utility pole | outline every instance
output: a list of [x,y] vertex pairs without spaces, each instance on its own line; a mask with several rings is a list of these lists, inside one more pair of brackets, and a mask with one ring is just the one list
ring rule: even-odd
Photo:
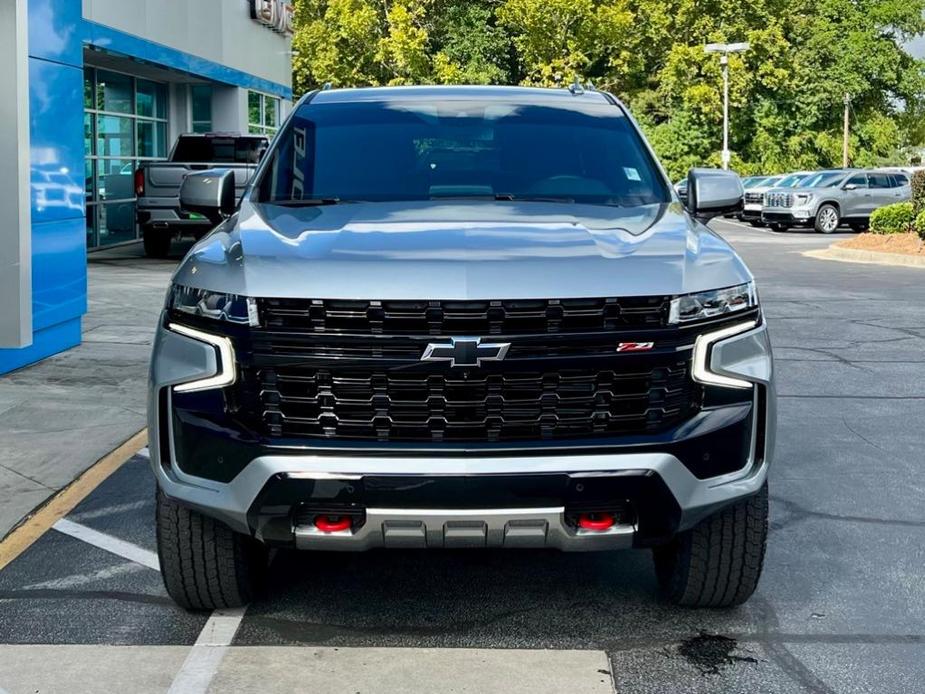
[[850,95],[845,92],[844,97],[843,137],[843,168],[848,168],[849,162],[849,138],[850,120],[849,116],[850,102]]
[[751,47],[747,41],[742,43],[724,44],[717,43],[713,44],[706,44],[705,53],[720,53],[720,63],[722,67],[723,83],[723,146],[721,158],[723,168],[728,170],[731,156],[729,148],[729,90],[728,67],[728,53],[747,51]]

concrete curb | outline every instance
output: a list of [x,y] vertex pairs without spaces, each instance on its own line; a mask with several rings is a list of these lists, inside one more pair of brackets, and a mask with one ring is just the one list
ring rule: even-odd
[[834,244],[825,249],[809,250],[801,254],[805,256],[820,259],[859,263],[909,267],[925,268],[925,256],[913,256],[896,253],[880,252],[846,248]]

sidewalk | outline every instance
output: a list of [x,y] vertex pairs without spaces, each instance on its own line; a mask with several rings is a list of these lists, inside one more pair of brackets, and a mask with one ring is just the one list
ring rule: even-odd
[[144,258],[139,244],[90,255],[88,268],[89,309],[83,320],[83,343],[76,348],[0,378],[0,538],[4,537],[19,521],[99,459],[145,427],[145,388],[150,344],[169,278],[177,260],[153,261]]

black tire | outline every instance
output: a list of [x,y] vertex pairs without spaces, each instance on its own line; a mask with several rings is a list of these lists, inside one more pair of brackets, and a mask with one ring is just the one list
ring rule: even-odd
[[167,229],[161,229],[145,228],[142,233],[144,250],[147,257],[159,259],[164,259],[169,256],[173,234]]
[[763,224],[759,221],[754,221],[754,220],[749,222],[749,223],[752,227],[759,228],[763,227]]
[[779,223],[770,223],[767,225],[772,231],[779,232],[785,232],[789,230],[789,227],[783,224]]
[[680,534],[669,544],[655,549],[654,556],[657,578],[664,597],[673,604],[691,607],[729,607],[742,604],[753,594],[759,581],[765,554],[768,529],[768,492],[766,483],[759,493],[724,509],[703,521],[693,528]]
[[835,232],[841,222],[840,215],[838,208],[834,205],[826,203],[820,206],[817,211],[814,222],[814,228],[816,232],[828,234]]
[[158,488],[156,502],[156,529],[158,553],[163,580],[169,596],[181,607],[194,610],[208,610],[243,606],[252,600],[261,590],[267,573],[267,550],[262,544],[247,536],[236,533],[220,522],[188,509],[170,500]]

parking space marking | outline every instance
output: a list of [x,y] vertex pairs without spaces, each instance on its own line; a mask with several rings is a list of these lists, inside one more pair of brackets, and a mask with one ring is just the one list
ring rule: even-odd
[[246,607],[223,610],[216,610],[212,613],[168,691],[168,694],[205,694],[218,671],[222,661],[240,626],[247,608]]
[[55,530],[116,555],[152,569],[156,571],[160,570],[158,558],[156,553],[133,544],[72,521],[62,518],[52,526]]
[[137,501],[107,506],[102,508],[85,511],[80,513],[73,514],[69,517],[77,521],[82,521],[94,519],[131,511],[138,510],[148,505],[153,502],[146,500],[137,500]]
[[144,570],[146,567],[133,562],[127,562],[89,573],[79,574],[73,574],[58,578],[22,586],[22,590],[67,590],[80,586],[117,577]]
[[53,496],[31,516],[0,541],[0,570],[10,563],[53,526],[55,522],[67,515],[85,498],[116,470],[137,453],[144,448],[147,441],[147,429],[143,429],[82,473],[76,480]]

